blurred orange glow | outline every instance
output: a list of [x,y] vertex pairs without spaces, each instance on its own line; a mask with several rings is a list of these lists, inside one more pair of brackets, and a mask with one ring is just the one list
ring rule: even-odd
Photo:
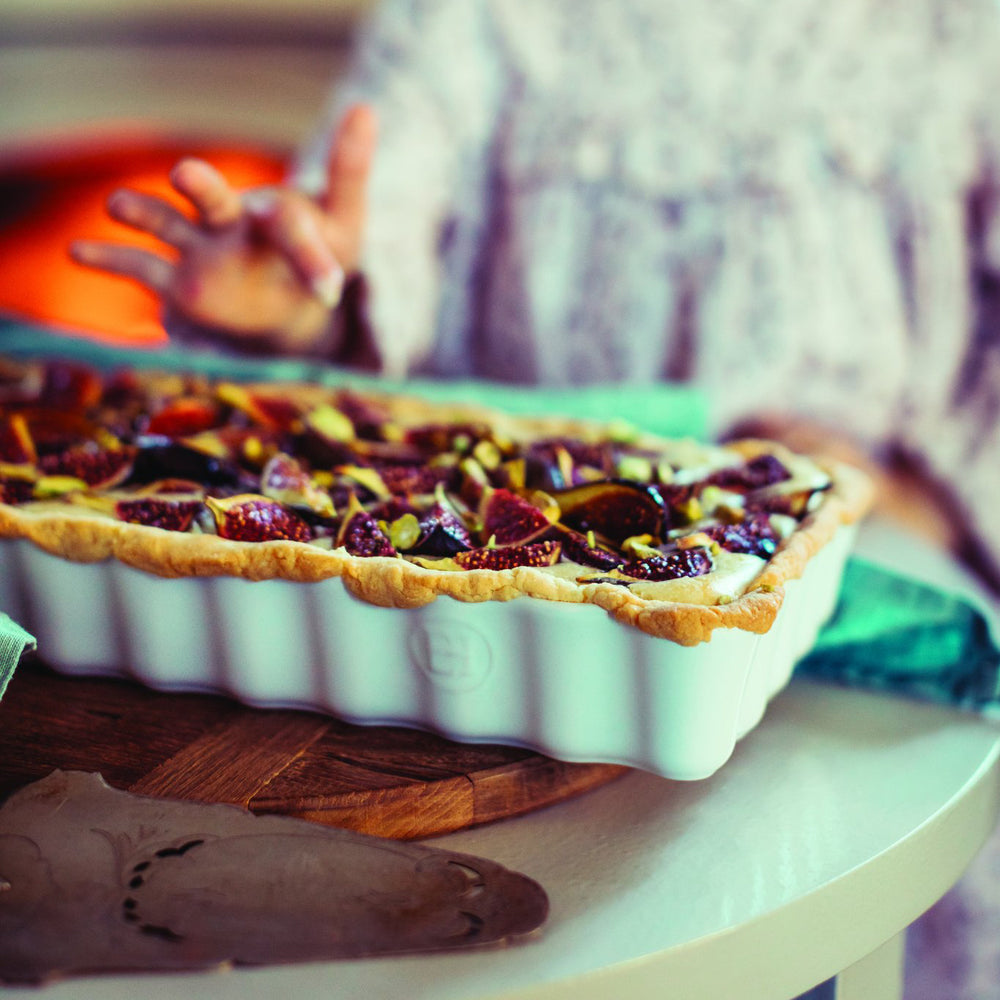
[[178,138],[132,130],[115,135],[46,144],[0,162],[0,311],[27,320],[113,342],[149,345],[166,340],[156,297],[136,283],[81,267],[68,258],[68,246],[74,238],[89,238],[115,241],[165,251],[158,241],[114,222],[105,213],[105,201],[112,191],[124,185],[163,196],[179,206],[184,204],[167,182],[168,171],[179,158],[190,155],[202,157],[216,165],[238,188],[278,182],[285,172],[285,157],[268,149],[185,142]]

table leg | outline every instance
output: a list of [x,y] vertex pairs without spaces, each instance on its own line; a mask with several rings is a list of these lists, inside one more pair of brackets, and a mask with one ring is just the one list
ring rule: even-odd
[[846,969],[837,976],[818,985],[794,1000],[902,1000],[903,990],[903,963],[905,936],[905,930],[865,957]]
[[835,979],[832,1000],[901,1000],[903,993],[903,962],[905,935],[904,930],[872,952],[840,973]]

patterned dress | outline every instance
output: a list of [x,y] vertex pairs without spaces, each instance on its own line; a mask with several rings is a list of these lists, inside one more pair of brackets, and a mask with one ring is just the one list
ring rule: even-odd
[[[377,335],[387,371],[556,384],[690,380],[708,392],[718,430],[761,410],[799,413],[872,444],[910,452],[936,477],[957,480],[961,502],[995,570],[1000,568],[1000,276],[1000,228],[996,224],[1000,138],[1000,39],[992,0],[801,0],[763,5],[752,0],[626,0],[381,0],[350,78],[336,88],[329,122],[358,97],[374,102],[381,122],[365,260]],[[317,183],[326,132],[302,159],[301,183]]]
[[[709,393],[718,430],[759,411],[786,411],[832,425],[875,448],[900,448],[956,487],[960,504],[1000,579],[1000,36],[993,0],[706,0],[381,0],[351,75],[334,89],[328,127],[351,100],[371,100],[380,117],[380,145],[372,183],[365,263],[378,342],[388,372],[489,378],[543,384],[693,382]],[[987,1000],[1000,994],[1000,842],[995,838],[967,878],[912,933],[910,994],[916,999]],[[321,184],[329,127],[302,156],[299,181],[307,186]]]

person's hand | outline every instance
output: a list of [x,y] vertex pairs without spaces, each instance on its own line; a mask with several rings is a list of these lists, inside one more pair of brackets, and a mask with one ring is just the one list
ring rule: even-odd
[[171,171],[171,184],[191,204],[191,217],[160,198],[132,190],[118,190],[109,198],[108,211],[119,222],[164,241],[174,252],[162,256],[139,247],[86,240],[74,241],[71,256],[81,264],[136,280],[159,295],[168,312],[248,346],[293,353],[312,353],[331,330],[330,314],[339,299],[346,275],[357,269],[366,215],[366,187],[375,148],[376,126],[372,110],[361,104],[347,111],[332,142],[326,191],[318,201],[288,187],[259,188],[240,193],[213,167],[202,160],[184,159]]

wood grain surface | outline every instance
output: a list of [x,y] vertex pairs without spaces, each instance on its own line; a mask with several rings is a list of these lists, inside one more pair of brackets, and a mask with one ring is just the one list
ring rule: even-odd
[[0,798],[57,768],[100,772],[109,785],[145,795],[241,805],[256,813],[283,814],[397,839],[426,837],[522,814],[605,784],[628,769],[613,765],[564,763],[524,749],[491,745],[458,744],[430,734],[398,727],[350,725],[321,714],[294,710],[249,708],[221,696],[155,692],[122,679],[61,677],[31,657],[21,663],[0,704]]

